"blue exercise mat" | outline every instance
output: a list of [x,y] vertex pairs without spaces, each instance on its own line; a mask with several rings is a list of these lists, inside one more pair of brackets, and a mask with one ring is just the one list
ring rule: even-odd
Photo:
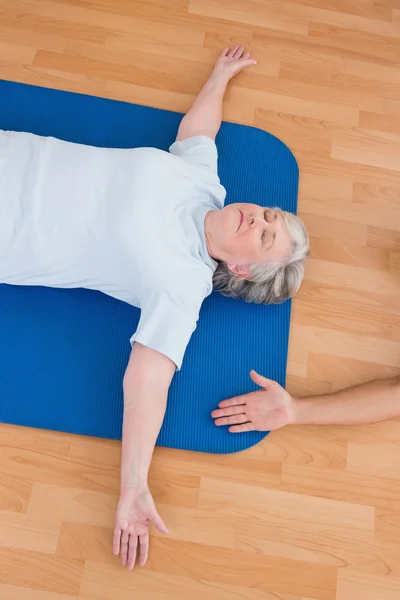
[[[139,310],[99,292],[2,285],[0,291],[0,421],[7,423],[121,440],[123,407],[122,380],[130,351],[129,339],[138,324]],[[181,371],[174,377],[170,391],[166,416],[157,444],[162,446],[217,453],[235,452],[254,445],[264,437],[265,433],[230,434],[226,428],[216,428],[209,414],[221,400],[256,389],[248,375],[252,368],[284,385],[285,379],[291,302],[276,306],[250,305],[215,293],[206,299],[201,310],[198,326],[188,346]],[[0,81],[0,129],[30,132],[95,146],[124,148],[150,146],[166,150],[175,138],[181,114],[105,99],[4,81]],[[298,180],[298,168],[294,157],[287,147],[275,137],[255,128],[223,123],[217,139],[220,178],[227,191],[227,202],[252,202],[296,212]]]

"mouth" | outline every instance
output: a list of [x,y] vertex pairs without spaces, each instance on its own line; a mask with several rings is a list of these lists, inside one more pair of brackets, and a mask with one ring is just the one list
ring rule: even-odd
[[239,209],[240,214],[240,218],[239,225],[237,229],[237,233],[239,231],[243,222],[244,218],[244,216],[241,210]]

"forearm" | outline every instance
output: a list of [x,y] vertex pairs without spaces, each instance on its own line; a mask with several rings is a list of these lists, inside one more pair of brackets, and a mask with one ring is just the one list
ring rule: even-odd
[[121,465],[121,489],[132,488],[142,485],[147,485],[148,473],[155,445],[164,417],[166,406],[167,395],[157,396],[152,396],[146,392],[137,395],[128,383],[124,392],[124,406]]
[[195,135],[206,135],[214,140],[220,128],[222,119],[222,104],[228,81],[226,77],[214,71],[196,98],[191,108],[182,120],[178,131],[177,140],[188,138]]
[[[147,484],[148,473],[154,448],[164,417],[166,406],[169,385],[175,369],[173,363],[158,353],[154,364],[149,366],[148,354],[154,352],[147,348],[135,353],[135,346],[124,378],[124,408],[121,471],[121,489],[134,488]],[[156,363],[161,357],[161,365]]]
[[365,424],[382,421],[400,416],[400,377],[390,379],[374,381],[338,392],[321,396],[310,397],[299,399],[294,399],[294,411],[293,424],[339,425],[352,425]]

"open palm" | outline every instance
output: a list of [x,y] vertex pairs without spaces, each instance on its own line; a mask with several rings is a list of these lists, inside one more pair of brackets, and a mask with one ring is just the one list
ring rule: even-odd
[[253,381],[265,389],[226,400],[219,403],[219,409],[212,412],[212,416],[215,420],[215,425],[220,426],[229,425],[229,431],[233,433],[247,432],[255,430],[262,431],[270,431],[278,429],[293,422],[293,400],[289,393],[276,382],[258,375],[254,370],[250,374]]
[[122,491],[120,496],[115,523],[113,543],[113,551],[115,555],[120,554],[122,566],[126,567],[130,570],[134,568],[138,549],[140,544],[140,565],[143,566],[147,561],[149,549],[149,527],[151,520],[160,532],[165,533],[169,533],[160,517],[155,506],[152,496],[148,488],[138,489],[133,488]]
[[256,64],[256,60],[252,59],[249,51],[245,52],[243,46],[236,45],[230,51],[229,48],[225,48],[222,52],[216,63],[212,74],[217,77],[225,77],[228,81],[244,68],[248,66]]

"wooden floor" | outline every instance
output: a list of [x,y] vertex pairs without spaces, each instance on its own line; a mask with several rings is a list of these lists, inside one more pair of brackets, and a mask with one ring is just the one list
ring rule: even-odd
[[[202,85],[220,48],[238,42],[250,48],[259,64],[233,81],[226,100],[224,119],[264,128],[280,137],[295,153],[301,170],[299,209],[311,232],[312,250],[304,285],[294,303],[288,369],[288,389],[297,394],[322,392],[400,372],[400,0],[14,0],[0,0],[0,78],[185,111]],[[255,448],[234,456],[214,456],[156,449],[150,482],[161,514],[171,533],[168,538],[154,533],[148,566],[128,573],[110,553],[119,482],[120,444],[21,428],[0,426],[0,600],[129,600],[398,600],[400,596],[400,419],[382,424],[349,428],[295,427],[276,432]]]

